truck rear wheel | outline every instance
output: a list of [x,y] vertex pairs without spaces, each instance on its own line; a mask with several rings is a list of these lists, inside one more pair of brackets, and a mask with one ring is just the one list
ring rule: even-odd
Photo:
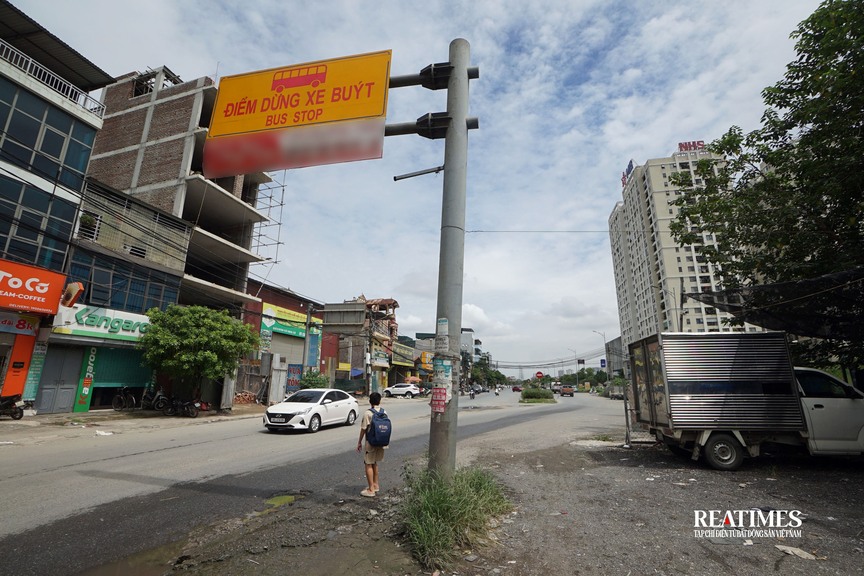
[[738,441],[730,434],[721,433],[712,435],[704,447],[703,452],[704,458],[710,466],[718,470],[725,471],[730,471],[738,469],[743,462],[744,456],[744,449]]

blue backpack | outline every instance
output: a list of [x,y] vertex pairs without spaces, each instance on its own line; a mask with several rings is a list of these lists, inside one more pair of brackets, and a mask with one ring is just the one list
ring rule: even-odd
[[372,414],[371,422],[366,431],[366,439],[369,445],[374,446],[389,446],[392,429],[392,425],[390,420],[386,413],[382,410],[375,410],[369,409]]

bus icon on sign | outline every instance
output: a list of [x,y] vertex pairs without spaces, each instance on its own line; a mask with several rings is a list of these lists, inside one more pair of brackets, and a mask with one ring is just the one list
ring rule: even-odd
[[316,87],[320,84],[326,81],[327,65],[314,65],[310,66],[281,70],[275,73],[272,81],[271,90],[280,93],[285,89],[306,86]]

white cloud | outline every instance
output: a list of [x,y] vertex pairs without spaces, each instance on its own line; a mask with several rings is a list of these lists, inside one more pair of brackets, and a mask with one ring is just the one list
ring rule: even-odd
[[[606,218],[620,197],[620,174],[631,158],[637,163],[670,154],[679,140],[714,140],[734,124],[753,130],[762,112],[761,89],[778,81],[795,55],[789,33],[818,6],[818,0],[733,0],[721,3],[671,3],[658,0],[560,0],[479,2],[430,0],[422,4],[393,2],[374,4],[345,0],[322,3],[273,0],[119,3],[105,0],[11,0],[19,8],[113,76],[165,64],[186,81],[205,75],[225,75],[392,48],[394,75],[414,74],[430,63],[447,61],[449,41],[460,36],[471,42],[472,64],[480,67],[480,78],[471,84],[470,114],[480,118],[480,130],[469,133],[467,230],[542,231],[537,233],[472,232],[466,235],[462,326],[473,328],[495,360],[542,361],[600,350],[599,331],[611,338],[619,333]],[[280,262],[269,274],[269,280],[321,301],[339,301],[356,296],[393,297],[401,303],[397,318],[403,333],[435,331],[442,176],[430,175],[394,182],[392,176],[441,165],[444,143],[411,136],[387,138],[383,160],[286,172]],[[387,122],[406,122],[446,108],[446,94],[414,87],[390,90]]]

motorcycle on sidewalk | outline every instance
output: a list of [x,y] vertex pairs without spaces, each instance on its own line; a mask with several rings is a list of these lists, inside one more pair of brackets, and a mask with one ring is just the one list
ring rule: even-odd
[[158,411],[163,411],[169,403],[169,398],[164,393],[161,387],[154,390],[152,387],[147,387],[144,392],[141,402],[141,407],[145,409],[152,409]]
[[15,395],[5,396],[0,397],[0,415],[10,416],[15,420],[19,420],[23,417],[24,413],[23,409],[25,404],[20,394]]
[[164,415],[169,416],[180,415],[196,419],[202,406],[200,401],[185,400],[175,399],[170,400],[162,411]]

